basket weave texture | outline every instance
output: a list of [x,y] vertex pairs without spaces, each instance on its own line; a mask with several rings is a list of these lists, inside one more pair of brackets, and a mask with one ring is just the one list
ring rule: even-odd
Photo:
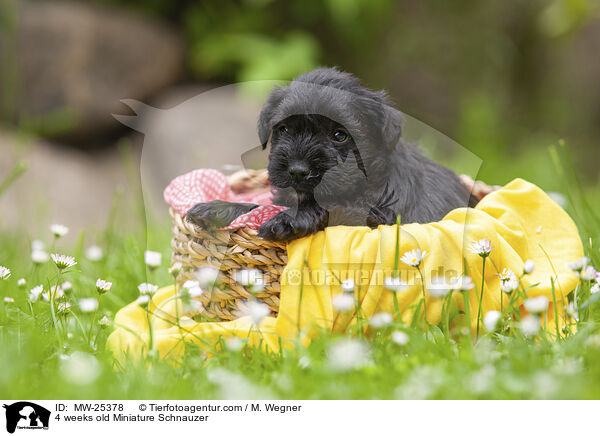
[[[177,280],[179,284],[194,279],[194,273],[200,268],[209,266],[220,270],[219,285],[205,291],[199,299],[203,306],[198,314],[215,321],[227,321],[239,318],[242,305],[250,298],[256,298],[269,306],[274,317],[278,314],[280,289],[280,275],[287,262],[285,243],[271,242],[258,237],[256,230],[244,227],[232,230],[205,230],[186,220],[171,207],[170,211],[173,227],[172,250],[173,248],[172,263],[179,262],[183,265]],[[228,180],[233,191],[237,193],[248,192],[261,192],[268,188],[266,170],[255,171],[249,170],[232,174]],[[234,279],[237,271],[251,268],[256,269],[262,272],[265,286],[262,291],[252,294]],[[466,176],[460,177],[479,199],[497,188],[486,185],[481,182],[475,182]]]
[[[200,314],[216,321],[224,321],[236,319],[240,316],[240,304],[253,297],[268,305],[274,317],[278,314],[280,287],[279,279],[283,268],[287,262],[287,255],[284,243],[266,241],[259,237],[256,230],[244,227],[232,230],[205,230],[196,225],[185,220],[184,217],[171,208],[170,213],[173,225],[172,250],[173,248],[172,263],[180,262],[183,267],[177,279],[179,284],[194,279],[194,273],[200,268],[209,266],[220,270],[219,284],[206,292],[199,298],[203,305]],[[260,192],[268,189],[266,171],[245,171],[232,174],[228,179],[232,189],[235,193],[252,192]],[[251,294],[233,278],[238,270],[255,268],[262,273],[265,286],[261,292]]]

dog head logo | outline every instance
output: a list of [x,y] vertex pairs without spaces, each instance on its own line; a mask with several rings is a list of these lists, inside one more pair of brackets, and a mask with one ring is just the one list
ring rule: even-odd
[[8,433],[14,433],[16,429],[48,429],[49,427],[50,411],[43,407],[31,402],[21,401],[23,402],[17,402],[10,405],[4,405],[6,417],[6,428]]

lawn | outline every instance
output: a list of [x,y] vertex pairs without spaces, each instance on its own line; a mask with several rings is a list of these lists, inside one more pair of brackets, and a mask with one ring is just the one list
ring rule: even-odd
[[[577,333],[562,335],[557,341],[552,333],[542,331],[526,337],[516,325],[500,334],[487,332],[475,341],[463,335],[448,335],[434,327],[427,333],[393,322],[366,339],[344,336],[323,335],[305,348],[298,347],[275,354],[247,347],[227,347],[207,360],[204,352],[192,346],[187,347],[181,366],[174,366],[152,357],[140,362],[128,361],[123,368],[115,371],[114,358],[104,347],[116,310],[139,297],[138,284],[150,281],[162,286],[169,284],[170,224],[163,219],[148,222],[146,227],[138,231],[120,229],[118,224],[121,205],[116,202],[105,228],[94,236],[103,254],[89,252],[91,236],[82,231],[74,245],[65,243],[48,229],[37,229],[35,234],[3,229],[0,234],[0,264],[11,270],[11,275],[0,283],[0,397],[7,399],[80,399],[233,399],[270,398],[297,399],[600,399],[600,336],[593,302],[589,320],[577,322]],[[590,203],[594,192],[580,187],[560,146],[550,152],[560,164],[552,169],[562,181],[572,217],[576,220],[590,260],[598,266],[598,250],[592,247],[600,232],[600,224]],[[46,292],[58,282],[71,282],[61,303],[70,302],[70,309],[53,317],[50,303],[41,296],[36,302],[29,302],[29,290],[41,284]],[[43,252],[69,254],[78,262],[60,273],[53,261],[39,258],[37,263],[32,260],[32,243],[35,238],[43,239]],[[98,298],[95,281],[99,278],[112,282],[111,290],[100,297],[97,312],[80,306],[80,299]],[[162,265],[149,276],[143,257],[146,249],[162,252]]]

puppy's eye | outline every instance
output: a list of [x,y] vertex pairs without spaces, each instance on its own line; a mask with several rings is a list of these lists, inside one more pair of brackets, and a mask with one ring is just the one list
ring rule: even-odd
[[284,135],[288,133],[288,128],[285,126],[283,125],[278,128],[278,131],[280,135]]
[[334,132],[332,136],[333,140],[340,143],[346,141],[348,137],[348,134],[345,132],[341,130],[338,130]]

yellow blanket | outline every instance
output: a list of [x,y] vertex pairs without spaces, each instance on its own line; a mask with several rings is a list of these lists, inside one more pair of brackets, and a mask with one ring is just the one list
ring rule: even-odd
[[[250,345],[261,346],[276,352],[283,344],[307,344],[315,334],[344,331],[358,321],[352,312],[338,314],[333,308],[332,297],[341,292],[340,280],[349,277],[356,281],[355,295],[361,302],[361,318],[367,318],[378,312],[396,313],[392,292],[383,286],[384,278],[391,276],[397,263],[401,279],[409,283],[409,289],[397,293],[397,302],[401,319],[409,324],[422,294],[422,283],[417,269],[395,260],[397,255],[418,248],[428,252],[420,268],[427,286],[438,276],[452,277],[463,274],[464,267],[476,286],[467,295],[470,308],[470,327],[475,330],[482,277],[482,259],[467,249],[472,241],[489,238],[494,248],[486,262],[482,314],[508,306],[510,295],[501,291],[499,274],[507,267],[520,276],[525,260],[534,260],[536,267],[532,274],[523,276],[522,283],[529,297],[544,295],[551,301],[543,322],[553,330],[555,313],[559,315],[559,325],[563,326],[566,297],[577,285],[578,278],[566,268],[565,263],[581,258],[583,250],[576,226],[567,214],[539,188],[521,179],[517,179],[483,199],[475,209],[458,209],[451,212],[441,221],[429,224],[409,224],[400,226],[398,251],[396,250],[397,226],[381,226],[377,229],[337,226],[292,242],[287,247],[289,262],[282,274],[279,316],[267,317],[256,327],[247,316],[230,322],[198,323],[189,319],[179,328],[173,325],[176,310],[183,310],[177,299],[166,302],[152,319],[154,345],[161,356],[176,357],[183,353],[185,341],[193,342],[210,352],[220,340],[233,337],[248,338]],[[134,302],[120,310],[115,317],[115,328],[108,340],[108,347],[120,358],[127,354],[137,358],[147,352],[149,333],[146,312]],[[426,302],[428,323],[435,324],[441,321],[445,299],[428,296]],[[173,285],[157,291],[148,308],[152,312],[174,293]],[[461,312],[465,309],[463,293],[456,292],[452,294],[453,306]],[[551,278],[555,285],[556,309],[553,305]]]

